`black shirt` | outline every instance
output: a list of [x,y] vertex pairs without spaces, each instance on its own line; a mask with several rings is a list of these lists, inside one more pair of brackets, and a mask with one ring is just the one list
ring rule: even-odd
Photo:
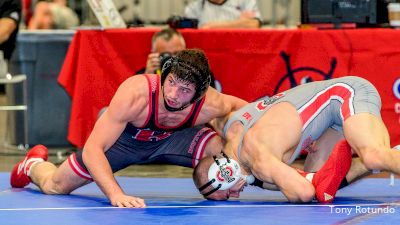
[[21,0],[0,0],[0,18],[9,18],[15,21],[17,26],[17,27],[10,36],[8,40],[7,40],[1,44],[0,45],[0,50],[4,52],[4,58],[9,60],[13,51],[15,47],[17,35],[19,27],[19,24],[21,20]]

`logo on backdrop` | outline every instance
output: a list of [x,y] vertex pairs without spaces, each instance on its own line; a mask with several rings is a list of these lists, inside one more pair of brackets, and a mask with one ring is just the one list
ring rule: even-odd
[[280,54],[284,61],[287,69],[287,73],[280,79],[276,86],[274,90],[274,94],[276,94],[283,91],[294,87],[300,84],[303,84],[319,80],[327,80],[331,79],[337,64],[337,61],[335,57],[331,58],[330,67],[329,71],[325,73],[325,72],[316,68],[310,67],[304,67],[292,68],[290,64],[290,58],[289,54],[288,54],[283,51],[282,50]]
[[397,99],[398,100],[395,104],[394,106],[394,110],[397,115],[399,115],[398,123],[400,124],[400,78],[396,78],[398,79],[394,82],[393,87],[393,93]]
[[397,99],[400,100],[400,78],[399,78],[394,82],[393,87],[393,92]]

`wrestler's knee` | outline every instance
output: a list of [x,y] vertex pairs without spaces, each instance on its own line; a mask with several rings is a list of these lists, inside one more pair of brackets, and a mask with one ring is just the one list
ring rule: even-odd
[[306,184],[308,185],[303,185],[302,187],[298,187],[298,191],[295,194],[295,195],[288,197],[288,199],[290,202],[297,203],[305,203],[310,202],[314,199],[315,195],[315,190],[311,184]]
[[310,202],[314,199],[315,195],[316,194],[312,194],[302,193],[300,195],[293,197],[288,198],[289,201],[295,203],[306,203]]
[[310,202],[314,199],[315,195],[315,193],[314,189],[308,188],[308,189],[303,191],[299,197],[300,202],[305,203]]
[[76,189],[86,184],[91,182],[92,181],[82,178],[73,172],[66,164],[62,164],[59,168],[58,171],[51,176],[48,176],[44,181],[41,187],[42,192],[46,193],[47,194],[68,194],[75,190]]
[[52,178],[47,179],[42,186],[41,189],[43,193],[51,195],[62,194],[68,194],[74,190],[70,190],[72,189],[67,187],[70,186],[66,184],[69,182],[68,180],[56,178],[52,177]]

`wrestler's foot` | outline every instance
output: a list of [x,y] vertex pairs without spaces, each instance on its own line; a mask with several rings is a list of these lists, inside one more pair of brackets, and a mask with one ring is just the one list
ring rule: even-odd
[[41,145],[36,145],[29,151],[24,159],[15,165],[11,173],[10,179],[10,183],[12,187],[18,188],[22,188],[29,184],[31,180],[28,175],[28,172],[31,166],[36,163],[39,162],[47,161],[48,155],[48,150],[45,146]]
[[342,181],[345,177],[350,168],[352,160],[352,155],[351,148],[345,139],[336,144],[330,156],[324,165],[314,176],[312,182],[315,188],[315,195],[318,202],[323,203],[329,203],[333,201],[337,191]]

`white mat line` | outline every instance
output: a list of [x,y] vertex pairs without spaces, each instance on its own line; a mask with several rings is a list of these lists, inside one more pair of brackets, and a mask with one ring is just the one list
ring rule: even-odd
[[[169,208],[263,208],[286,207],[327,207],[331,208],[334,207],[357,207],[357,206],[361,207],[382,206],[393,206],[395,207],[400,206],[400,203],[378,203],[376,204],[348,204],[326,205],[303,205],[299,204],[285,205],[221,205],[199,206],[188,206],[182,205],[160,206],[147,206],[146,209]],[[107,207],[64,207],[50,208],[52,207],[44,208],[4,208],[0,209],[0,211],[27,211],[60,210],[84,210],[107,209],[130,209],[128,208],[121,208],[115,207],[109,206],[111,207],[105,206]]]

